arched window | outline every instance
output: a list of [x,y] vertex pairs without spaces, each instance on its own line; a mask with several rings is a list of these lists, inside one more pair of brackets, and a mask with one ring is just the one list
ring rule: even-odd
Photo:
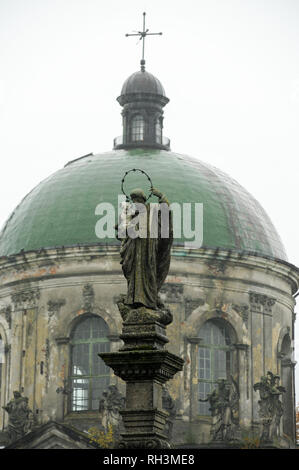
[[286,334],[283,339],[281,346],[281,352],[284,358],[290,358],[291,356],[291,340],[289,334]]
[[156,121],[155,127],[156,143],[161,144],[162,144],[162,128],[160,119],[158,118]]
[[109,369],[98,355],[98,353],[110,351],[110,345],[108,337],[109,331],[106,323],[101,317],[91,316],[81,321],[74,329],[71,339],[71,372],[70,376],[71,384],[71,401],[70,405],[71,411],[76,411],[97,410],[99,405],[99,400],[104,390],[109,384]]
[[144,127],[145,129],[144,119],[142,115],[138,114],[132,118],[131,125],[131,140],[132,142],[136,142],[143,141],[144,139]]
[[[208,394],[212,392],[217,386],[217,380],[222,378],[229,379],[232,372],[232,361],[233,357],[232,334],[231,329],[227,323],[217,320],[208,320],[200,330],[199,335],[201,339],[199,346],[199,369],[198,374],[199,382],[198,399],[206,399]],[[203,403],[199,401],[199,415],[210,415],[209,406],[208,402]]]

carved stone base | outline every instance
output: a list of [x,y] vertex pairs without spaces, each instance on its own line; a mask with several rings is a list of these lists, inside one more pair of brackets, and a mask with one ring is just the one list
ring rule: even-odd
[[121,411],[126,432],[125,434],[121,434],[121,439],[118,445],[119,448],[138,448],[147,449],[156,448],[154,449],[170,448],[170,445],[168,441],[167,436],[163,434],[168,414],[160,410],[156,410],[152,409],[148,410],[128,410]]
[[145,324],[151,322],[158,322],[166,326],[172,322],[173,318],[172,314],[168,308],[167,308],[161,303],[158,309],[153,309],[143,306],[139,306],[129,305],[125,303],[126,296],[122,295],[117,299],[117,305],[124,323],[124,324],[131,323]]
[[[123,420],[126,430],[129,434],[144,433],[158,434],[162,434],[165,427],[166,421],[168,417],[168,413],[161,410],[153,409],[145,410],[127,409],[120,412],[122,416]],[[166,436],[163,437],[166,439]]]
[[171,447],[165,435],[154,433],[132,433],[131,435],[127,434],[122,435],[122,439],[119,442],[117,447],[120,449],[167,449],[171,448]]

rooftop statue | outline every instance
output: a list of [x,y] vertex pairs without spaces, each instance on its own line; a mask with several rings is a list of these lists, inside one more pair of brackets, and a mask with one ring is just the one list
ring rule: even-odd
[[120,423],[121,425],[121,417],[119,411],[123,409],[125,405],[125,398],[119,391],[116,385],[110,385],[103,393],[99,403],[99,410],[101,417],[102,424],[106,432],[108,432],[110,426],[112,426],[115,435],[119,433]]
[[280,400],[280,396],[286,391],[284,387],[280,385],[280,376],[274,374],[270,371],[268,371],[266,376],[262,376],[260,382],[254,384],[254,389],[255,391],[259,390],[260,395],[259,406],[259,415],[261,419],[262,426],[261,441],[264,442],[272,442],[274,438],[279,438],[280,434],[280,423],[283,412],[283,406]]
[[239,393],[237,384],[231,376],[231,381],[224,379],[218,379],[218,389],[214,389],[210,394],[208,394],[206,399],[200,399],[199,402],[209,402],[210,406],[210,409],[213,421],[212,420],[211,436],[213,441],[232,441],[236,436],[236,426],[238,426]]
[[32,412],[28,406],[28,397],[22,397],[20,392],[14,391],[13,393],[14,397],[3,409],[8,413],[9,417],[7,432],[10,442],[12,442],[26,434],[31,430],[33,423],[33,416]]

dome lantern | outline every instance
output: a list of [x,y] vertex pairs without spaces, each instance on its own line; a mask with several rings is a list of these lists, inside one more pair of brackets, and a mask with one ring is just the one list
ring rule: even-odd
[[163,137],[163,108],[169,101],[165,94],[164,88],[159,80],[151,74],[145,70],[144,47],[145,37],[149,35],[160,35],[163,33],[150,33],[145,28],[145,13],[143,13],[143,30],[135,34],[126,34],[126,36],[139,36],[143,41],[141,65],[141,70],[132,74],[125,82],[120,93],[122,94],[116,99],[123,108],[122,112],[123,120],[123,135],[114,139],[114,149],[145,148],[154,148],[168,150],[170,149],[170,139]]

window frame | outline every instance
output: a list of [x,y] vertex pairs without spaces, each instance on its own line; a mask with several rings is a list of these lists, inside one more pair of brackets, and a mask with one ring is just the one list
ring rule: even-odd
[[[200,340],[197,354],[197,372],[198,376],[197,393],[198,400],[197,413],[198,416],[206,418],[212,415],[209,410],[209,402],[204,403],[199,401],[199,398],[207,399],[207,396],[201,397],[200,384],[210,384],[210,392],[205,391],[205,395],[212,392],[217,385],[217,380],[220,378],[224,378],[229,379],[234,371],[234,354],[235,349],[233,336],[234,336],[231,325],[227,322],[216,318],[213,318],[206,321],[201,327],[199,331],[199,338],[202,330],[209,322],[213,332],[213,326],[220,328],[224,328],[224,338],[229,337],[229,345],[221,345],[214,343],[208,343],[203,339]],[[225,362],[225,373],[226,377],[215,377],[216,367],[215,362],[216,351],[222,351],[226,353]],[[204,377],[200,377],[200,361],[201,359],[200,354],[201,350],[210,351],[209,358],[210,362],[209,373],[210,371],[209,378]],[[213,341],[213,336],[210,341]]]
[[145,138],[145,120],[144,116],[140,113],[138,113],[133,115],[130,122],[130,141],[133,143],[144,142]]
[[[93,385],[93,380],[95,379],[108,378],[107,382],[104,387],[105,388],[110,384],[110,367],[105,366],[107,373],[101,374],[94,374],[93,349],[94,344],[102,344],[109,343],[108,349],[110,352],[109,328],[104,319],[98,315],[88,315],[81,319],[73,328],[70,338],[70,357],[69,382],[70,386],[69,403],[68,407],[70,412],[79,413],[90,412],[98,410],[98,407],[93,407],[92,404],[94,400],[93,395],[94,386]],[[77,374],[73,373],[74,359],[74,346],[81,344],[88,344],[88,373],[84,374]],[[83,409],[77,409],[80,407],[74,398],[74,388],[73,384],[75,380],[81,380],[88,380],[87,408]],[[96,319],[103,322],[107,332],[107,336],[92,338],[92,320]],[[89,337],[84,339],[73,339],[77,330],[83,323],[89,321],[90,321],[89,330]],[[98,357],[99,362],[103,360]],[[100,396],[98,398],[100,401]]]

